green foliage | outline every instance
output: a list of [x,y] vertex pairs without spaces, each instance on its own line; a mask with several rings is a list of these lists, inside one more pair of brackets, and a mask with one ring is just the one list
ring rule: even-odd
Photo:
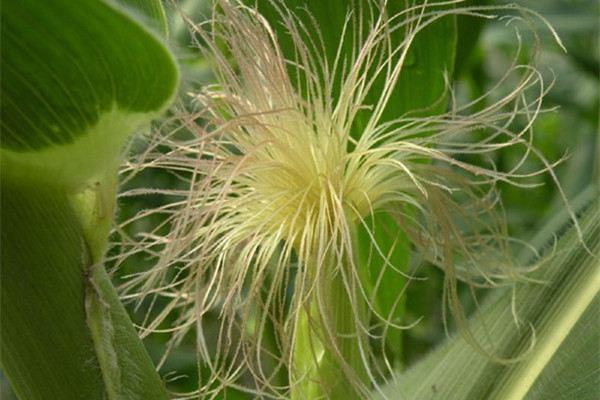
[[138,20],[142,20],[146,25],[156,29],[161,34],[165,36],[169,34],[169,27],[165,11],[161,4],[160,0],[112,0],[122,5],[124,9],[131,11]]
[[[1,256],[0,297],[2,320],[0,335],[0,350],[2,366],[20,399],[107,399],[160,399],[166,399],[164,387],[142,345],[101,264],[94,263],[89,249],[83,239],[81,224],[66,195],[59,189],[2,181],[2,225],[0,239],[3,245]],[[102,325],[101,330],[89,329],[96,325]],[[99,316],[89,310],[98,310]]]
[[160,114],[173,95],[178,73],[172,57],[159,39],[146,28],[134,22],[122,11],[102,1],[87,1],[76,5],[73,1],[43,2],[28,0],[17,2],[9,2],[2,7],[2,140],[2,169],[19,179],[41,179],[69,186],[80,185],[94,174],[114,166],[126,137],[141,124]]
[[[369,275],[364,278],[364,281],[369,283],[368,288],[374,306],[377,313],[398,325],[402,325],[405,317],[405,293],[407,280],[403,272],[408,264],[410,251],[407,238],[404,233],[398,231],[392,217],[387,213],[379,212],[366,219],[367,228],[363,226],[358,230],[357,243],[358,257],[362,272]],[[385,350],[397,365],[401,363],[402,345],[402,330],[390,327],[387,333]],[[375,238],[378,248],[373,247],[371,235]]]
[[600,362],[600,331],[598,327],[598,315],[600,315],[600,297],[596,295],[593,301],[589,306],[547,364],[542,372],[532,386],[527,394],[526,399],[552,400],[567,399],[590,400],[596,399],[600,382],[600,370],[598,366]]
[[[160,2],[152,0],[139,3],[139,10],[128,6],[127,11],[112,3],[101,1],[74,2],[65,0],[43,2],[25,0],[2,5],[2,95],[1,118],[2,215],[1,236],[2,243],[0,360],[3,369],[20,399],[167,399],[166,390],[103,268],[103,254],[113,213],[117,168],[125,139],[140,125],[147,124],[167,107],[176,90],[178,71],[170,52],[152,30],[166,27]],[[149,28],[131,18],[135,15],[147,15],[142,19],[155,28]]]
[[[167,20],[158,0],[70,1],[24,1],[6,1],[2,6],[1,80],[2,266],[0,281],[1,326],[0,343],[2,367],[21,399],[166,398],[166,394],[100,264],[93,265],[101,259],[113,214],[116,169],[122,144],[131,132],[160,114],[174,94],[178,71],[159,34],[167,33]],[[440,307],[442,275],[438,270],[417,271],[429,280],[410,283],[408,299],[397,297],[406,280],[400,273],[384,267],[386,260],[367,245],[368,233],[359,229],[359,259],[377,311],[408,323],[424,315],[424,321],[407,332],[389,330],[385,349],[400,366],[404,362],[409,368],[389,390],[390,398],[486,398],[509,393],[532,368],[530,360],[505,367],[474,351],[456,336],[411,369],[411,364],[443,338]],[[556,86],[547,97],[546,106],[560,106],[560,112],[539,115],[534,143],[550,160],[558,159],[568,147],[574,156],[556,170],[568,193],[576,193],[600,172],[597,92],[598,81],[597,4],[556,0],[545,2],[519,1],[551,17],[551,21],[565,41],[569,54],[548,52],[542,56],[558,75]],[[484,20],[461,16],[456,23],[451,17],[436,22],[419,34],[406,58],[405,67],[383,119],[387,121],[419,108],[417,115],[432,115],[445,109],[443,71],[451,78],[454,67],[473,92],[461,96],[480,95],[497,80],[499,67],[514,47],[514,36],[507,37],[488,25],[482,41],[478,36]],[[591,262],[571,231],[556,246],[567,250],[543,266],[551,277],[541,270],[536,277],[552,281],[549,285],[522,282],[517,289],[518,314],[523,320],[518,330],[512,318],[509,290],[493,293],[473,319],[473,329],[499,356],[514,357],[523,354],[536,358],[539,347],[526,352],[533,339],[530,323],[535,327],[537,345],[544,348],[549,332],[571,313],[581,282],[585,276],[578,273]],[[555,343],[538,376],[529,383],[526,399],[594,398],[598,377],[597,297],[581,312],[562,343]],[[510,231],[527,240],[558,207],[554,184],[540,178],[545,185],[524,197],[521,190],[502,188]],[[368,2],[290,0],[285,3],[302,17],[306,6],[321,27],[329,65],[333,62],[348,5]],[[388,263],[405,272],[409,261],[407,241],[390,230],[392,216],[381,212],[374,216],[374,236]],[[183,342],[163,369],[195,375],[194,343]],[[288,57],[293,57],[288,37],[276,11],[265,1],[247,0],[265,13]],[[142,209],[156,207],[156,195],[122,202],[122,220]],[[163,179],[176,186],[178,177],[158,173],[143,175],[144,186],[155,186]],[[157,360],[164,350],[165,340],[159,334],[145,340]],[[195,79],[207,80],[206,63],[194,54]],[[500,151],[496,163],[505,170],[518,155]],[[193,390],[193,385],[184,379],[171,383],[173,389]],[[365,111],[353,131],[358,137],[369,111]],[[390,14],[405,6],[406,2],[389,1]],[[376,99],[384,82],[379,81],[370,98]],[[247,398],[232,390],[226,397]],[[394,41],[402,40],[404,31],[395,32]],[[351,43],[346,41],[343,54],[352,51]],[[480,319],[495,329],[484,331]],[[306,19],[306,28],[313,32],[313,22]],[[178,38],[188,28],[180,24]]]
[[[81,228],[64,194],[57,190],[38,188],[25,185],[12,185],[8,188],[3,181],[1,214],[2,226],[0,238],[2,242],[0,288],[0,299],[2,318],[0,337],[0,350],[2,365],[20,399],[103,399],[104,385],[94,351],[91,334],[87,328],[84,307],[85,281],[81,263],[85,260],[89,266],[90,260],[81,237]],[[67,382],[79,382],[74,385]]]
[[[446,90],[444,74],[451,79],[453,71],[456,42],[456,22],[454,17],[446,16],[435,21],[417,34],[410,49],[406,55],[402,72],[390,98],[389,103],[382,118],[382,122],[396,119],[409,112],[413,115],[434,115],[445,110],[447,102],[443,101]],[[287,0],[284,5],[305,21],[307,32],[306,37],[307,41],[312,40],[318,48],[313,51],[323,51],[319,55],[324,56],[331,74],[339,47],[343,62],[344,55],[358,51],[352,37],[360,32],[366,37],[372,20],[377,18],[371,0],[362,0],[351,2],[342,0],[326,1]],[[283,53],[288,59],[293,60],[295,56],[292,42],[284,24],[276,22],[281,20],[281,14],[276,2],[256,2],[258,9],[272,25]],[[374,104],[381,94],[383,88],[386,84],[384,75],[380,73],[365,102]],[[390,33],[392,48],[396,48],[405,39],[409,25]],[[387,2],[388,18],[407,10],[407,2]],[[359,118],[360,122],[355,126],[354,137],[360,137],[361,131],[370,114],[366,109]],[[424,1],[417,1],[411,15],[416,19],[423,9],[416,7]],[[442,10],[440,6],[426,7],[425,12]],[[334,87],[334,94],[339,92],[341,82],[337,81]],[[399,61],[401,54],[396,53],[394,58]],[[314,26],[319,28],[320,36],[316,34]],[[348,20],[347,27],[343,36],[344,26]],[[249,0],[246,3],[256,4]]]
[[[600,248],[600,205],[597,201],[597,194],[591,188],[586,195],[586,211],[580,221],[586,248],[573,227],[552,247],[553,237],[565,223],[565,216],[550,222],[540,237],[547,240],[537,240],[539,246],[547,246],[547,254],[541,267],[531,275],[531,281],[518,283],[514,289],[508,288],[491,296],[474,315],[469,328],[490,354],[481,354],[460,336],[452,338],[406,372],[398,376],[396,381],[383,391],[390,398],[427,399],[445,399],[450,397],[472,399],[484,398],[489,399],[559,399],[566,393],[578,393],[578,399],[592,399],[597,395],[598,369],[598,352],[585,346],[598,338],[598,330],[590,321],[597,309],[600,286],[599,260]],[[559,382],[566,382],[564,376],[557,381],[557,374],[577,362],[578,381],[585,381],[583,385],[563,384],[555,391]],[[501,363],[498,358],[508,360]]]
[[164,384],[156,372],[153,365],[130,320],[107,273],[101,265],[94,265],[90,271],[91,277],[86,288],[86,307],[88,326],[91,331],[109,399],[164,400],[168,398]]

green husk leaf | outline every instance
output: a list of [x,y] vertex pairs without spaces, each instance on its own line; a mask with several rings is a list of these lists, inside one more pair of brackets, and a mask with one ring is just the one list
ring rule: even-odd
[[600,331],[598,327],[598,315],[600,315],[600,297],[596,295],[592,303],[586,310],[544,369],[527,394],[526,399],[552,400],[565,399],[593,400],[597,398],[600,381],[600,339]]

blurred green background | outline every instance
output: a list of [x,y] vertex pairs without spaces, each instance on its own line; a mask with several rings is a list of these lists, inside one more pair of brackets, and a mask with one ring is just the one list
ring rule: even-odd
[[[533,9],[545,17],[557,31],[567,49],[566,53],[555,43],[549,31],[540,25],[539,30],[542,40],[539,63],[549,81],[554,73],[557,81],[543,103],[546,108],[557,107],[556,111],[539,115],[534,127],[535,135],[534,143],[549,160],[555,160],[566,154],[570,157],[555,169],[569,199],[573,198],[586,187],[600,181],[599,143],[600,41],[600,3],[594,0],[519,0],[518,4]],[[477,19],[460,18],[456,86],[459,99],[467,100],[481,93],[499,79],[509,63],[517,45],[513,31],[505,27],[505,21],[496,21],[479,24]],[[403,333],[403,366],[410,365],[445,337],[442,317],[441,298],[443,274],[438,268],[419,268],[419,275],[428,279],[412,283],[408,290],[406,322],[424,317],[417,326]],[[525,192],[508,186],[500,186],[511,235],[524,239],[530,238],[546,218],[563,206],[548,175],[538,177],[538,182],[545,185]],[[169,376],[169,389],[179,392],[195,390],[197,374],[194,338],[190,338],[175,349],[161,370],[161,374]],[[187,78],[182,94],[211,80],[204,62],[190,45],[187,30],[174,9],[166,5],[173,16],[174,47],[179,55]],[[158,195],[122,198],[119,203],[118,219],[122,221],[145,209],[164,203],[165,199]],[[126,183],[128,187],[174,186],[178,184],[177,177],[161,171],[149,171]],[[153,334],[145,339],[145,344],[155,361],[160,359],[169,334]],[[182,9],[199,18],[210,10],[204,0],[191,0],[181,3]],[[123,276],[144,266],[144,259],[132,259],[113,274],[117,287],[123,280]],[[507,168],[520,156],[509,150],[498,154],[495,160],[501,170]],[[0,374],[0,398],[8,400],[14,397],[6,380]],[[136,310],[129,304],[134,321],[140,323],[144,315],[144,306]],[[226,397],[231,399],[248,397],[232,392]],[[134,231],[143,231],[145,226],[141,224],[130,227]],[[531,43],[526,35],[524,41],[526,49]],[[133,146],[133,150],[144,147],[138,139],[139,144]],[[542,167],[531,161],[530,169]],[[472,51],[466,51],[471,42],[475,45]],[[469,296],[465,296],[465,306],[469,306]],[[488,4],[501,4],[506,2],[496,1]]]

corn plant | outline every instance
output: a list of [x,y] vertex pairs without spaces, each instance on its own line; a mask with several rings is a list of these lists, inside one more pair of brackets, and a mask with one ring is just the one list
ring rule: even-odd
[[[548,157],[539,146],[538,120],[557,110],[543,105],[556,78],[547,72],[539,55],[543,42],[567,50],[553,27],[541,14],[520,6],[468,1],[386,1],[222,0],[161,3],[157,0],[24,1],[2,4],[2,239],[0,362],[18,399],[288,398],[293,399],[593,399],[598,389],[598,330],[594,321],[600,284],[598,186],[586,181],[581,195],[571,198],[556,171],[565,159]],[[422,316],[413,316],[411,287],[429,284],[421,273],[428,265],[439,272],[440,317],[447,337],[418,362],[407,361],[407,333],[419,328]],[[454,85],[475,55],[479,33],[486,22],[495,22],[516,46],[495,82],[487,87],[476,86],[471,98]],[[538,225],[535,237],[516,238],[502,194],[528,196],[542,181],[555,196],[555,217]],[[181,387],[169,367],[181,355],[192,357],[192,387]],[[180,68],[183,84],[177,96]]]
[[1,359],[3,369],[20,399],[42,399],[167,398],[167,393],[109,279],[103,265],[103,257],[114,211],[117,176],[124,142],[131,133],[162,113],[174,95],[179,70],[164,43],[166,24],[160,3],[151,1],[120,5],[99,1],[77,3],[66,0],[53,2],[8,2],[2,5],[2,191]]

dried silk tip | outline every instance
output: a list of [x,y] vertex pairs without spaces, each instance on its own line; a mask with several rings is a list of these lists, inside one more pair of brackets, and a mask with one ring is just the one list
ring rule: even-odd
[[[391,368],[371,346],[375,333],[401,327],[400,322],[378,312],[364,282],[365,271],[356,254],[357,229],[366,230],[373,237],[372,214],[383,211],[394,217],[395,228],[406,236],[416,254],[445,271],[444,303],[465,336],[475,347],[480,346],[469,334],[457,294],[458,279],[476,287],[493,287],[526,278],[527,268],[515,265],[495,184],[499,181],[528,188],[528,178],[552,171],[552,167],[532,145],[532,127],[547,89],[534,66],[514,63],[493,90],[464,106],[452,101],[448,112],[429,117],[398,115],[394,121],[381,119],[405,63],[407,53],[419,31],[437,20],[458,14],[492,19],[491,12],[511,12],[527,23],[540,16],[516,7],[461,7],[460,1],[414,5],[395,15],[387,15],[385,2],[368,1],[347,16],[345,30],[361,34],[346,35],[333,65],[323,59],[318,27],[305,23],[307,15],[297,16],[281,2],[273,1],[281,21],[267,21],[256,9],[225,0],[216,4],[212,21],[198,26],[190,23],[208,60],[213,64],[217,82],[193,94],[198,111],[179,115],[179,131],[157,132],[147,152],[124,168],[127,177],[149,168],[168,169],[180,179],[181,188],[137,190],[123,195],[162,193],[175,201],[155,210],[144,211],[126,225],[161,215],[159,226],[135,239],[123,236],[121,260],[140,253],[152,256],[155,266],[132,277],[122,288],[125,298],[150,299],[152,306],[142,332],[171,332],[174,347],[194,328],[203,386],[190,395],[209,399],[225,387],[234,387],[260,398],[364,398],[390,376]],[[521,148],[523,157],[509,172],[465,163],[464,155],[479,155],[491,159],[492,152],[509,147]],[[284,24],[296,56],[286,60],[271,24]],[[529,156],[539,158],[545,167],[537,171],[522,172],[522,166]],[[366,101],[377,77],[386,81],[375,104]],[[360,112],[367,109],[369,117],[358,135],[352,135]],[[403,30],[405,39],[392,47],[391,32]],[[383,252],[373,240],[372,253]],[[352,54],[340,50],[350,42]],[[455,99],[449,87],[447,97]]]

